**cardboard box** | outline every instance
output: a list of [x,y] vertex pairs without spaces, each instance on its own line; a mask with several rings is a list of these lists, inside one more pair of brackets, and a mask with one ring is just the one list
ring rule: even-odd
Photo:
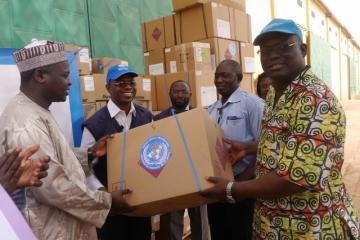
[[77,61],[79,72],[80,75],[90,75],[92,72],[91,58],[90,57],[89,48],[87,47],[81,47],[76,45],[70,44],[65,44],[65,50],[68,51],[74,52],[76,61]]
[[86,120],[92,116],[97,110],[96,109],[96,103],[94,102],[86,102],[82,104],[83,108],[84,116],[85,120]]
[[253,77],[251,73],[243,73],[243,78],[240,84],[240,87],[243,91],[256,94],[255,92],[254,83]]
[[246,8],[246,1],[244,0],[173,0],[173,7],[174,11],[178,11],[186,8],[190,8],[194,6],[199,4],[203,4],[211,1],[221,3],[225,5],[236,9],[241,10],[245,12]]
[[[151,109],[148,110],[155,111],[157,110],[157,102],[156,89],[156,85],[155,76],[146,75],[144,76],[140,76],[144,79],[146,79],[145,84],[145,89],[148,89],[148,80],[150,80],[150,85],[151,83],[150,90],[151,88],[150,94],[150,98],[148,92],[143,90],[144,88],[144,82],[141,83],[137,82],[137,93],[135,99],[142,100],[143,100],[146,98],[147,100],[151,100]],[[141,89],[139,90],[139,84],[141,85],[143,89],[141,90]],[[143,93],[139,93],[139,91],[142,91],[144,92]]]
[[149,57],[150,53],[149,52],[145,52],[144,55],[144,71],[145,75],[149,75]]
[[166,73],[174,73],[178,72],[178,68],[177,65],[178,65],[176,56],[176,51],[175,47],[170,47],[172,48],[167,48],[164,50],[165,54],[165,65]]
[[208,200],[199,195],[198,192],[212,187],[214,185],[205,180],[205,176],[216,176],[232,180],[232,168],[222,144],[223,131],[216,123],[211,120],[206,110],[199,108],[186,112],[132,129],[124,133],[115,134],[108,142],[108,162],[107,166],[108,180],[108,191],[114,191],[124,187],[134,190],[131,194],[125,196],[128,203],[137,209],[129,215],[138,216],[151,216],[161,213],[170,212],[206,204]]
[[233,9],[228,7],[224,5],[213,2],[209,2],[198,6],[180,11],[175,18],[176,33],[177,37],[177,41],[181,41],[181,43],[185,43],[197,41],[208,38],[216,37],[228,39],[235,39],[234,26],[234,13]]
[[154,50],[157,49],[165,48],[165,34],[164,21],[163,17],[156,19],[145,23],[145,31],[146,35],[147,47],[148,51]]
[[142,106],[144,108],[145,108],[150,111],[152,110],[152,107],[151,100],[139,100],[135,99],[134,101],[134,105],[135,104]]
[[176,45],[175,28],[174,16],[172,15],[170,16],[168,16],[164,17],[165,38],[165,47],[168,48],[172,47]]
[[225,39],[215,38],[211,38],[209,39],[201,40],[201,42],[205,42],[210,44],[211,60],[212,70],[215,71],[220,62],[227,59],[230,60],[230,59],[236,61],[240,63],[240,54],[239,43],[236,41],[229,40]]
[[83,105],[82,103],[84,114],[85,120],[91,117],[94,113],[98,111],[102,108],[106,106],[107,102],[108,101],[97,101],[95,102],[83,102]]
[[107,90],[106,87],[106,75],[104,74],[95,74],[91,75],[93,76],[95,87],[95,99],[98,100],[106,100],[110,99],[110,95]]
[[95,84],[94,79],[92,75],[86,75],[84,76],[80,76],[79,80],[80,80],[81,93],[83,101],[84,102],[95,102]]
[[142,40],[143,52],[147,52],[148,51],[146,37],[145,23],[142,23],[141,26]]
[[210,46],[209,44],[197,42],[192,42],[194,43],[181,44],[174,47],[165,49],[165,59],[166,73],[171,73],[191,71],[196,70],[207,71],[211,71],[211,65]]
[[181,22],[181,18],[182,20],[181,14],[177,13],[174,16],[175,33],[176,43],[176,45],[178,45],[182,43],[181,30],[182,29]]
[[182,44],[175,46],[177,70],[178,72],[197,71],[211,71],[211,65],[210,44],[207,43],[194,42],[190,43]]
[[128,65],[128,62],[124,60],[113,58],[105,57],[101,57],[103,58],[98,58],[92,59],[92,67],[93,73],[96,73],[107,74],[108,69],[113,66],[115,65],[122,64]]
[[97,111],[106,106],[108,101],[109,100],[98,100],[94,103],[96,103],[96,111]]
[[146,75],[160,75],[165,73],[165,62],[164,49],[155,49],[157,50],[153,50],[148,53],[148,58],[145,62],[146,66],[145,65],[146,70],[146,72],[145,70]]
[[236,40],[241,42],[252,43],[251,23],[251,19],[250,15],[245,13],[245,12],[239,10],[233,9],[234,13],[233,15],[234,17],[234,25],[235,38]]
[[151,81],[151,95],[152,107],[152,111],[157,111],[158,108],[156,90],[156,83],[155,76],[145,76],[145,77],[150,79]]
[[170,47],[175,45],[175,33],[174,18],[171,14],[171,16],[162,17],[145,23],[145,29],[146,41],[147,51],[164,48],[166,47]]
[[152,85],[151,80],[152,79],[140,76],[135,78],[137,91],[136,94],[135,99],[138,100],[151,100],[151,94],[152,90],[151,85]]
[[241,42],[240,45],[240,53],[242,73],[252,73],[256,72],[255,62],[254,51],[254,46],[250,43],[245,43]]
[[217,95],[216,88],[214,84],[214,72],[210,71],[192,71],[188,72],[181,72],[156,76],[156,84],[157,106],[157,110],[161,111],[166,109],[171,106],[171,102],[169,96],[169,89],[172,83],[178,80],[183,80],[189,82],[192,92],[191,102],[191,106],[196,107],[206,107],[214,103],[217,99]]

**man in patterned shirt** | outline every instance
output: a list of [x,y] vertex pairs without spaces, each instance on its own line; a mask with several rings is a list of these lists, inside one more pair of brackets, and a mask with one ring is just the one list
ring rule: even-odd
[[235,159],[239,152],[257,152],[256,173],[257,179],[244,182],[229,182],[222,179],[210,177],[208,180],[216,184],[212,189],[202,193],[205,197],[226,201],[238,201],[242,199],[252,197],[257,198],[253,227],[255,239],[360,239],[359,225],[355,210],[347,193],[341,175],[341,169],[344,158],[345,120],[345,114],[338,100],[322,80],[313,74],[309,66],[305,65],[306,46],[302,41],[302,35],[301,31],[292,20],[274,19],[269,23],[255,39],[254,45],[260,45],[261,62],[265,73],[272,78],[272,86],[267,97],[260,138],[257,146],[252,144],[233,142],[231,154]]

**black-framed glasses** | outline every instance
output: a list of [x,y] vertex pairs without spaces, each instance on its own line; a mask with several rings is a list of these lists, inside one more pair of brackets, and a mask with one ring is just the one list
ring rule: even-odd
[[136,86],[136,81],[134,80],[129,81],[123,80],[114,80],[109,83],[117,87],[127,87],[125,86],[130,85],[132,87]]
[[269,47],[261,47],[257,52],[258,54],[267,56],[268,55],[272,52],[274,51],[280,55],[288,53],[295,44],[296,46],[296,42],[288,42],[286,43]]

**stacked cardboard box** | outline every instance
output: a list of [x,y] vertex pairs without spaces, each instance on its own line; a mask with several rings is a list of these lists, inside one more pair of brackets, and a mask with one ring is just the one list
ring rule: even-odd
[[80,83],[81,93],[82,98],[83,102],[83,108],[85,119],[89,118],[93,114],[94,114],[96,110],[95,93],[95,83],[92,74],[92,67],[91,60],[89,52],[89,48],[72,44],[65,44],[65,50],[74,54],[73,57],[70,61],[76,61],[77,63]]
[[[200,75],[206,76],[207,80],[205,86],[198,87],[210,87],[210,82],[214,80],[212,74],[215,70],[217,65],[223,60],[228,59],[232,59],[240,63],[244,77],[240,87],[247,92],[254,92],[252,74],[255,70],[254,49],[252,44],[251,17],[245,11],[245,0],[173,0],[174,14],[170,16],[160,18],[143,24],[143,36],[145,71],[145,75],[155,76],[155,94],[152,98],[153,102],[153,111],[162,111],[170,105],[167,95],[169,86],[176,76],[177,80],[195,81],[192,79],[201,79]],[[209,101],[201,102],[202,99],[207,98],[208,100],[217,98],[205,96],[207,97],[199,98],[192,97],[192,106],[206,106]],[[191,89],[196,93],[203,92],[199,89]],[[180,75],[175,73],[182,72],[188,73]],[[205,94],[209,94],[208,90]],[[200,44],[207,43],[208,45]],[[189,76],[196,76],[192,78]]]
[[151,102],[152,94],[152,90],[154,87],[152,86],[156,83],[151,78],[140,75],[139,77],[135,78],[137,91],[136,90],[136,95],[134,103],[135,103],[151,111],[152,109],[152,100]]
[[91,60],[88,47],[84,47],[72,44],[65,44],[65,50],[74,53],[74,59],[75,61],[76,59],[78,67],[80,76],[81,75],[87,75],[91,74],[92,71]]
[[[145,74],[149,76],[152,80],[152,111],[160,111],[164,110],[170,106],[170,101],[168,95],[170,84],[177,80],[184,80],[189,82],[192,87],[193,95],[191,102],[192,106],[207,106],[216,100],[216,91],[212,81],[214,76],[211,64],[210,44],[205,43],[195,42],[175,44],[175,21],[174,16],[169,16],[152,21],[144,24],[145,32],[143,36],[146,47],[143,48],[149,51],[144,53],[145,70]],[[206,88],[212,88],[211,92],[204,90]],[[158,37],[160,31],[163,37]],[[204,96],[201,97],[202,92],[204,92]],[[207,96],[211,93],[211,97]],[[171,22],[166,24],[166,21]]]
[[94,102],[83,102],[83,107],[84,115],[85,119],[87,119],[93,115],[96,112],[102,108],[106,106],[107,102],[108,101],[98,101]]
[[245,11],[245,0],[173,0],[173,7],[174,11],[179,11],[188,8],[190,8],[197,5],[207,3],[212,1],[217,3],[221,3],[230,7],[244,11]]
[[65,46],[65,50],[73,53],[73,59],[70,61],[75,61],[77,62],[78,70],[80,76],[80,80],[81,90],[83,101],[88,102],[94,102],[95,99],[93,94],[92,93],[94,90],[94,85],[93,81],[91,77],[92,72],[91,59],[89,53],[89,49],[88,47],[84,47],[72,44],[66,44]]
[[245,0],[173,0],[173,5],[176,12],[174,19],[175,25],[176,40],[177,44],[187,42],[196,41],[205,42],[210,44],[211,53],[212,69],[215,70],[216,66],[223,60],[228,59],[232,59],[240,63],[244,77],[241,87],[244,91],[254,92],[252,74],[255,70],[254,49],[252,43],[251,18],[245,11]]

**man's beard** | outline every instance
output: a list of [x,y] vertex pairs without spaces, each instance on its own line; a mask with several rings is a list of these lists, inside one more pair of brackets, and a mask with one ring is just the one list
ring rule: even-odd
[[178,102],[180,101],[171,100],[172,104],[173,107],[177,109],[184,109],[188,106],[189,102],[190,101],[184,101]]

